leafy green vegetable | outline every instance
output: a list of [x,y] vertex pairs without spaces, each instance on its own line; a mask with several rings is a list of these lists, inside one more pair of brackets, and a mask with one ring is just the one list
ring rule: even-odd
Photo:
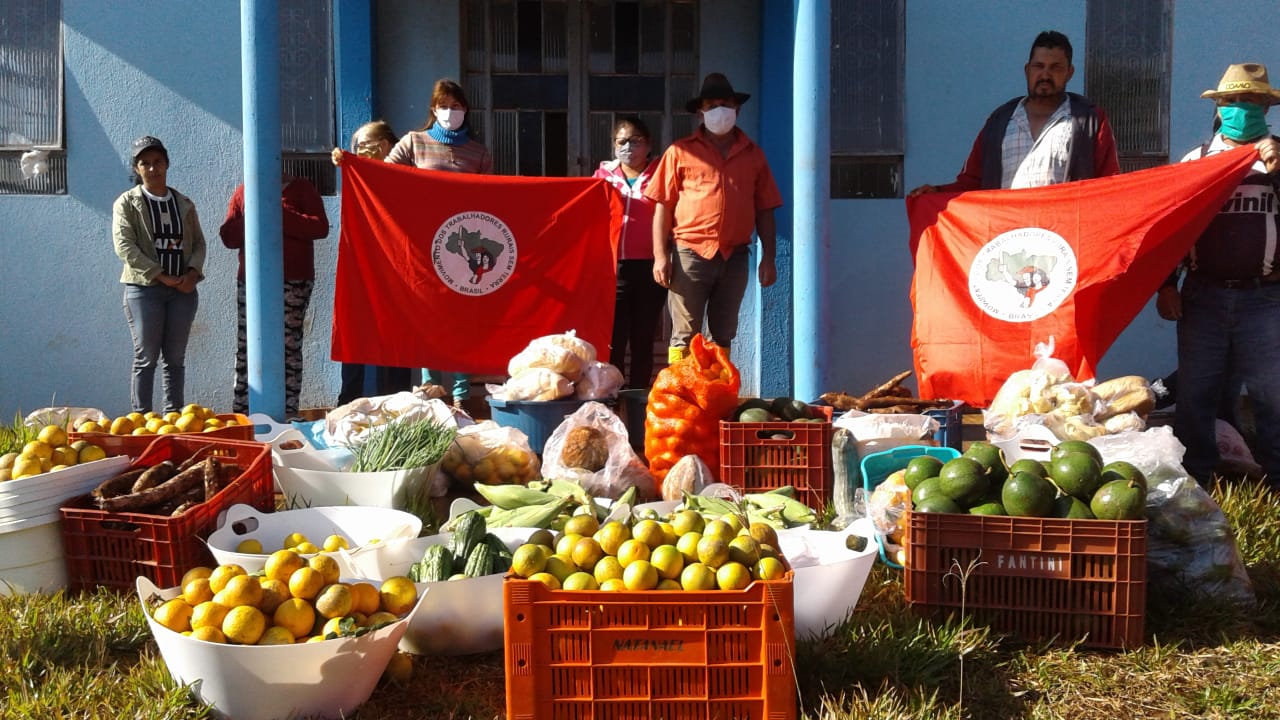
[[457,431],[455,426],[432,418],[417,420],[394,420],[380,427],[372,428],[364,442],[356,445],[348,445],[354,456],[351,472],[376,472],[409,469],[428,466],[440,461],[454,440]]

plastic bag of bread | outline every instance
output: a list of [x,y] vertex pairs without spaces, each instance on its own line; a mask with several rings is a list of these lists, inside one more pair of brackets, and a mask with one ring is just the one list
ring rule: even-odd
[[1099,383],[1093,387],[1093,392],[1102,402],[1102,406],[1096,416],[1101,422],[1128,412],[1133,412],[1144,419],[1155,406],[1156,394],[1146,379],[1142,376],[1130,375],[1115,378]]
[[584,364],[588,364],[597,360],[597,353],[595,347],[589,342],[578,337],[575,330],[570,330],[565,333],[545,336],[536,341],[545,341],[562,347],[572,352],[581,359]]
[[593,496],[616,499],[632,486],[636,487],[638,499],[649,500],[657,497],[656,481],[631,446],[625,423],[610,409],[599,402],[587,402],[567,417],[552,433],[544,446],[542,472],[544,477],[575,481]]
[[596,360],[586,365],[580,378],[575,385],[575,394],[578,399],[597,400],[616,397],[625,380],[620,370],[611,364]]
[[514,378],[532,369],[548,369],[574,383],[580,378],[585,364],[581,357],[569,349],[552,341],[547,337],[535,339],[523,350],[509,360],[507,373]]
[[492,396],[498,399],[514,401],[551,401],[571,396],[574,391],[574,384],[563,376],[547,368],[529,368],[510,378],[502,385],[486,385],[487,389]]

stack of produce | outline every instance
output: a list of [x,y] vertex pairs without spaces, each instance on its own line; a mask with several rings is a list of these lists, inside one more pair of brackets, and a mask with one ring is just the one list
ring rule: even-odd
[[770,400],[752,398],[745,400],[733,411],[732,420],[738,422],[760,423],[765,422],[826,422],[830,419],[819,407],[810,405],[800,400],[781,396]]
[[419,600],[415,584],[405,576],[390,577],[377,585],[365,582],[339,582],[339,565],[331,556],[316,555],[307,560],[293,550],[281,550],[269,556],[262,575],[250,575],[240,565],[226,564],[214,568],[196,567],[183,574],[180,596],[162,602],[154,601],[148,605],[152,618],[164,628],[207,642],[246,645],[286,645],[358,636],[401,620]]
[[1017,371],[1004,383],[984,415],[984,424],[991,437],[1010,438],[1026,423],[1041,424],[1050,429],[1059,440],[1087,440],[1104,435],[1133,430],[1142,431],[1146,426],[1146,417],[1154,407],[1155,395],[1147,380],[1140,376],[1123,376],[1095,384],[1076,382],[1066,370],[1050,364],[1043,368]]
[[[1147,482],[1142,472],[1129,462],[1115,461],[1104,465],[1100,452],[1086,441],[1064,441],[1053,449],[1048,460],[1020,459],[1011,466],[1005,464],[1002,450],[988,443],[975,443],[962,455],[945,463],[931,456],[914,457],[901,472],[901,482],[910,492],[912,511],[1077,519],[1138,520],[1145,518]],[[885,492],[902,493],[895,479]]]
[[461,514],[452,532],[451,542],[447,544],[430,545],[426,548],[420,561],[411,566],[407,577],[417,582],[439,582],[472,578],[507,572],[511,565],[512,555],[506,544],[500,538],[488,532],[485,516],[477,511]]
[[739,403],[740,373],[731,361],[727,349],[706,341],[700,333],[692,338],[689,355],[660,372],[649,395],[645,426],[645,452],[651,472],[660,484],[674,465],[685,455],[695,455],[701,458],[713,475],[717,475],[719,466],[719,422],[730,417]]
[[106,511],[178,516],[197,504],[210,500],[241,473],[239,465],[209,453],[216,448],[216,443],[210,443],[179,464],[166,460],[151,466],[133,468],[106,480],[89,493],[97,507]]
[[195,404],[188,404],[179,412],[159,413],[151,410],[145,413],[133,412],[111,419],[104,416],[94,419],[84,419],[74,424],[72,430],[78,433],[102,432],[117,435],[152,435],[206,432],[237,425],[239,421],[233,417],[221,418],[210,408]]
[[954,404],[951,400],[932,400],[916,398],[911,390],[900,384],[910,376],[912,371],[908,370],[896,375],[888,381],[858,396],[853,396],[841,391],[823,393],[819,399],[839,411],[853,410],[871,413],[893,413],[916,414],[932,409],[948,408]]
[[518,577],[541,582],[553,590],[643,591],[648,590],[741,590],[756,580],[780,580],[787,571],[774,528],[769,524],[745,522],[738,512],[729,512],[712,520],[691,506],[672,515],[668,521],[655,519],[599,521],[590,514],[574,515],[553,542],[532,542],[520,546],[511,557],[511,572]]
[[76,465],[102,459],[107,456],[103,448],[84,440],[69,441],[65,429],[57,425],[47,425],[38,430],[28,427],[19,419],[11,426],[0,427],[0,482],[25,478],[60,470]]
[[509,378],[503,386],[490,386],[489,390],[495,398],[512,401],[548,401],[571,398],[591,400],[614,396],[623,382],[622,374],[615,366],[598,360],[594,346],[570,332],[536,338],[523,350],[508,361]]

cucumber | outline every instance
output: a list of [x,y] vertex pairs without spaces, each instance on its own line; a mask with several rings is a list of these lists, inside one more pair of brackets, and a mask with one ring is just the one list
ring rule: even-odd
[[420,562],[417,566],[419,570],[419,576],[418,581],[425,582],[438,582],[447,580],[453,571],[452,567],[453,557],[448,547],[444,545],[431,545],[426,548]]
[[472,550],[467,559],[464,574],[467,578],[476,578],[493,574],[494,560],[494,553],[487,543],[478,543]]
[[484,540],[484,544],[488,546],[492,554],[493,560],[493,564],[492,573],[505,573],[510,569],[512,557],[512,554],[504,541],[492,534],[486,534]]
[[482,542],[487,532],[486,519],[473,511],[460,516],[459,521],[453,532],[451,547],[454,558],[459,562],[466,562],[475,546]]

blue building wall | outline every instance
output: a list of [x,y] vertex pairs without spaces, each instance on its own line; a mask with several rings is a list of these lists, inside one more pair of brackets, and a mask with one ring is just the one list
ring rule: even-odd
[[[235,253],[221,247],[216,235],[230,194],[241,178],[239,15],[237,3],[175,3],[153,0],[108,5],[92,0],[63,0],[69,192],[64,196],[0,196],[0,296],[8,305],[0,320],[0,416],[56,403],[97,406],[114,414],[128,409],[131,342],[121,308],[120,266],[110,242],[111,203],[128,186],[127,145],[144,132],[162,137],[171,154],[170,184],[194,199],[210,246],[200,308],[187,358],[189,400],[229,409],[235,328]],[[1074,40],[1078,68],[1070,89],[1083,91],[1084,1],[1036,5],[1008,0],[962,3],[939,0],[907,2],[905,188],[953,178],[987,114],[1000,102],[1026,91],[1021,69],[1033,36],[1044,28],[1062,29]],[[837,327],[831,343],[836,389],[859,391],[911,365],[907,227],[902,200],[840,200],[832,203],[831,298]],[[1215,83],[1230,61],[1266,61],[1280,75],[1280,40],[1257,17],[1280,11],[1280,2],[1254,2],[1178,3],[1175,12],[1170,149],[1176,158],[1207,135],[1213,107],[1198,94]],[[457,27],[459,2],[382,0],[374,17],[376,110],[401,132],[419,127],[426,117],[431,82],[460,72],[459,36],[440,28]],[[753,99],[744,106],[740,126],[760,140],[763,113],[805,112],[765,89],[765,24],[761,1],[703,0],[699,74],[719,69]],[[337,198],[326,200],[334,231],[316,246],[317,281],[307,328],[303,407],[331,405],[338,389],[338,367],[328,359],[338,214]],[[1147,308],[1099,365],[1102,376],[1134,372],[1156,377],[1174,368],[1173,328]],[[791,318],[759,320],[760,294],[748,293],[735,359],[744,368],[744,389],[790,384],[758,375]],[[191,32],[140,33],[139,17],[148,18],[145,27],[191,28]],[[790,158],[771,154],[771,165],[790,165]]]

